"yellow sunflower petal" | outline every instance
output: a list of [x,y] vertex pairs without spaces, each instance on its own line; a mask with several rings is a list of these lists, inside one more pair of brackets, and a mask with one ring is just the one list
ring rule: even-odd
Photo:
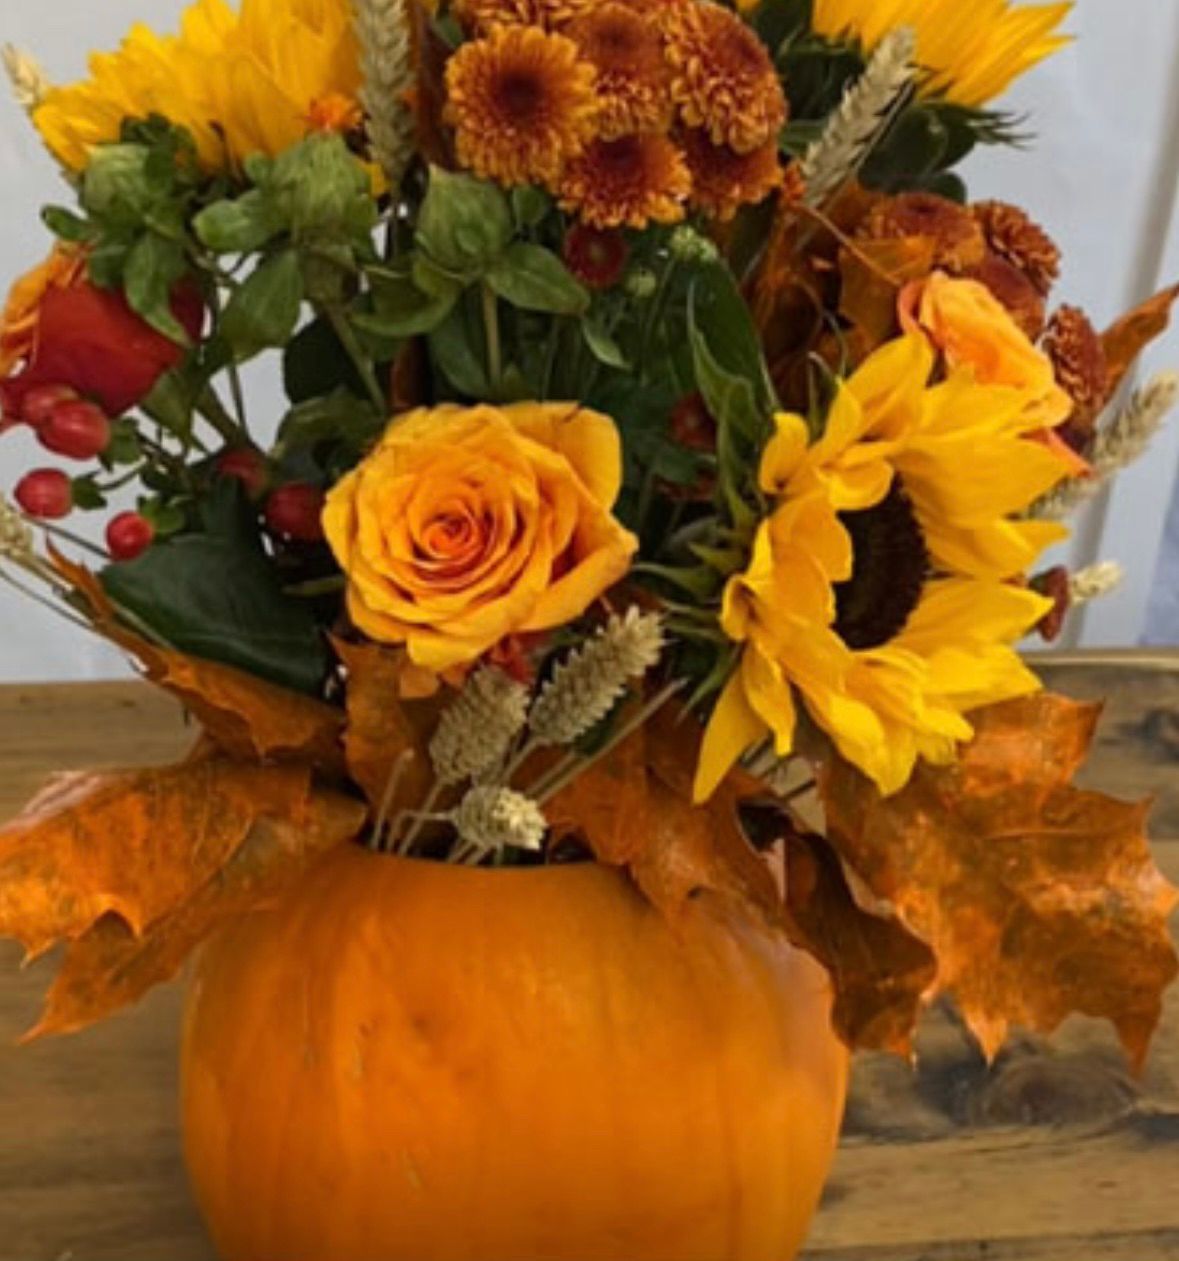
[[746,695],[743,673],[739,668],[731,677],[716,705],[704,735],[693,787],[693,800],[698,805],[709,799],[743,755],[766,736],[768,729],[751,705]]

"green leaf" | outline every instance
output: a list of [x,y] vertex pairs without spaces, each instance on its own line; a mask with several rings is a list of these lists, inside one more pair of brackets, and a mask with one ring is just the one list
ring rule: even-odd
[[158,197],[158,189],[148,170],[150,150],[142,144],[108,144],[95,147],[85,171],[80,192],[83,208],[93,216],[136,222]]
[[616,340],[602,325],[590,318],[582,319],[580,327],[586,344],[596,359],[605,366],[620,370],[628,370],[630,366]]
[[[384,269],[379,276],[373,273],[373,312],[354,315],[353,322],[357,328],[374,337],[396,341],[427,333],[438,327],[451,311],[461,292],[461,285],[419,260],[414,268],[414,278]],[[416,282],[418,276],[428,278],[430,287],[421,286]]]
[[283,219],[273,201],[261,191],[254,189],[237,199],[217,202],[205,208],[194,219],[193,228],[199,240],[214,253],[251,253],[262,249],[284,228]]
[[[462,279],[455,276],[441,268],[426,255],[416,252],[412,257],[410,275],[414,284],[422,293],[439,298],[445,298],[457,294],[464,287]],[[407,278],[403,273],[385,273],[394,281],[403,282]],[[370,275],[378,275],[376,269],[370,269]]]
[[42,211],[42,219],[48,229],[61,240],[73,243],[87,242],[95,237],[95,229],[88,220],[63,207],[57,206],[47,206]]
[[428,189],[420,210],[417,233],[418,243],[439,266],[455,274],[471,277],[480,276],[506,249],[513,232],[513,217],[507,197],[498,186],[463,173],[453,173],[431,166]]
[[112,466],[137,464],[142,457],[143,452],[135,422],[128,420],[120,420],[113,424],[111,430],[111,440],[103,456],[104,462]]
[[469,397],[486,399],[491,392],[482,357],[482,343],[476,328],[476,321],[469,320],[463,304],[456,304],[446,320],[429,335],[429,347],[437,365],[456,390]]
[[344,390],[338,390],[327,396],[309,399],[292,408],[280,426],[275,454],[281,461],[294,451],[309,448],[325,442],[342,444],[360,453],[381,433],[387,422],[387,416],[377,414],[371,403],[356,397]]
[[342,388],[359,398],[367,398],[367,391],[358,371],[327,319],[318,319],[306,324],[283,349],[283,371],[285,391],[291,403],[298,404],[329,395]]
[[233,295],[219,323],[219,331],[230,345],[239,361],[250,358],[267,348],[283,346],[291,339],[297,325],[302,305],[304,288],[302,268],[297,254],[291,250],[285,250],[260,265]]
[[513,188],[510,195],[513,217],[519,229],[525,230],[537,227],[547,216],[553,208],[553,199],[541,189],[534,186],[525,185]]
[[518,242],[511,245],[503,256],[490,267],[486,274],[487,282],[497,295],[519,308],[560,315],[582,315],[589,307],[590,293],[575,279],[561,259],[553,252],[539,245]]
[[191,437],[196,404],[207,383],[206,375],[191,358],[158,379],[151,393],[141,404],[141,409],[161,427],[187,445]]
[[127,255],[123,279],[125,295],[130,306],[150,325],[166,337],[182,346],[190,345],[188,334],[172,312],[171,297],[176,283],[186,271],[186,260],[183,247],[151,232],[142,236]]
[[71,495],[74,506],[82,511],[91,511],[100,509],[105,507],[107,503],[106,497],[99,489],[92,475],[86,475],[71,479]]
[[278,571],[262,549],[250,511],[235,503],[230,511],[216,504],[209,532],[183,535],[160,542],[134,561],[111,565],[100,575],[103,586],[115,603],[131,611],[175,648],[210,660],[223,662],[296,690],[318,694],[328,663],[323,639],[306,603],[286,596]]
[[722,262],[703,268],[690,284],[689,299],[691,321],[705,341],[718,366],[727,374],[741,378],[748,382],[761,412],[768,417],[778,405],[763,355],[759,336],[748,306],[729,268]]

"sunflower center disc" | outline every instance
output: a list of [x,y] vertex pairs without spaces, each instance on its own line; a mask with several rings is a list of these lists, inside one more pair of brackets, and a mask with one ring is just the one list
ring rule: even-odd
[[929,568],[929,556],[910,500],[896,479],[887,497],[879,504],[865,511],[841,514],[841,519],[853,542],[853,570],[851,578],[835,587],[837,606],[836,631],[850,648],[863,651],[886,644],[903,630],[920,599]]

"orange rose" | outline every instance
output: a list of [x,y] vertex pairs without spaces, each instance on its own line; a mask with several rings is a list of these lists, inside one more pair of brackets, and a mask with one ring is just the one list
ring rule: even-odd
[[951,367],[970,366],[980,384],[1011,386],[1033,394],[1045,427],[1054,427],[1068,418],[1074,404],[1056,382],[1053,367],[1048,357],[1035,347],[1004,306],[978,281],[952,278],[937,270],[926,280],[909,285],[902,293],[900,317],[906,332],[923,330]]
[[971,367],[979,384],[1008,386],[1027,392],[1031,400],[1028,411],[1044,428],[1035,436],[1067,462],[1070,476],[1084,476],[1090,471],[1088,464],[1053,431],[1071,416],[1075,403],[1056,381],[1054,368],[1048,356],[1035,346],[1007,310],[983,284],[973,280],[953,278],[937,270],[928,279],[912,283],[902,291],[899,303],[900,321],[906,332],[922,331],[945,358],[949,368]]
[[0,320],[0,377],[6,377],[21,363],[32,358],[35,347],[42,303],[47,294],[54,289],[68,289],[79,283],[85,273],[86,261],[82,251],[58,244],[45,261],[14,283]]
[[610,515],[621,484],[621,449],[617,431],[609,417],[568,404],[522,403],[504,407],[446,405],[411,412],[393,421],[375,450],[331,491],[323,518],[328,540],[348,579],[348,608],[357,627],[378,641],[405,645],[412,663],[438,672],[470,663],[510,634],[548,630],[576,618],[627,572],[638,541]]

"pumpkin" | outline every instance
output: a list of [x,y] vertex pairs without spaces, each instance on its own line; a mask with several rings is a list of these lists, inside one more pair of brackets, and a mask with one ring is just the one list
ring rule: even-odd
[[393,859],[349,846],[332,853],[280,905],[229,925],[207,945],[197,966],[186,1015],[182,1068],[186,1152],[197,1197],[225,1261],[790,1261],[801,1244],[833,1155],[845,1095],[847,1054],[831,1031],[829,981],[817,963],[707,894],[695,898],[674,924],[652,909],[622,872],[592,864],[493,870]]

